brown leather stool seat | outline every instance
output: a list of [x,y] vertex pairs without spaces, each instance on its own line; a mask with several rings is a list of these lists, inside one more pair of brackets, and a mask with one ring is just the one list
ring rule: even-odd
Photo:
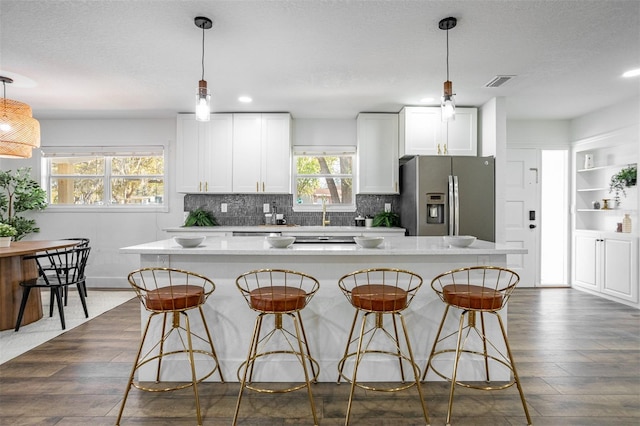
[[[349,273],[340,278],[338,282],[339,287],[347,299],[355,309],[353,321],[342,358],[338,361],[338,384],[343,379],[351,384],[349,399],[346,414],[345,425],[349,424],[353,400],[356,387],[368,390],[388,392],[400,391],[415,386],[417,390],[426,423],[430,423],[420,384],[420,370],[414,358],[405,321],[402,313],[410,304],[423,281],[421,277],[413,272],[390,268],[372,268]],[[366,383],[366,380],[358,378],[358,368],[362,365],[370,365],[369,359],[375,360],[378,372],[388,371],[378,362],[381,358],[394,360],[399,368],[401,384],[384,382]],[[405,368],[409,368],[413,373],[413,380],[405,381]],[[356,326],[359,317],[361,321],[359,334],[354,338]],[[392,317],[391,324],[384,322],[387,317]],[[367,330],[367,319],[373,319],[369,323]],[[403,339],[397,329],[401,328]],[[349,375],[345,370],[353,369]],[[393,370],[389,376],[393,379]]]
[[485,310],[499,309],[502,305],[503,299],[502,293],[491,288],[486,288],[478,285],[456,284],[444,285],[442,289],[444,301],[449,304],[460,308],[470,309]]
[[254,289],[250,293],[250,301],[251,307],[255,310],[270,312],[288,312],[302,309],[306,304],[307,293],[303,290],[295,287],[277,286],[268,286]]
[[196,307],[204,302],[205,296],[203,287],[191,285],[175,285],[160,288],[147,292],[145,296],[146,300],[146,305],[148,309],[156,311],[165,311],[182,310]]
[[352,304],[357,308],[370,311],[381,312],[388,312],[406,309],[408,293],[403,289],[391,285],[373,284],[368,284],[355,287],[351,290]]
[[[446,424],[450,426],[455,387],[460,386],[482,390],[501,390],[516,384],[528,424],[531,425],[531,420],[506,333],[500,313],[506,306],[507,302],[520,279],[518,274],[506,268],[494,266],[475,266],[452,270],[436,276],[431,283],[433,289],[446,306],[422,377],[424,381],[429,371],[450,382],[449,401]],[[464,380],[458,377],[459,364],[468,362],[483,368],[484,381],[473,376],[473,380]],[[451,307],[459,311],[458,330],[447,330],[444,325]],[[494,315],[501,333],[501,338],[497,338],[486,332],[486,318],[489,314]],[[511,376],[492,381],[490,372],[502,372],[507,368]],[[453,356],[453,369],[442,369]],[[436,362],[439,356],[444,357]],[[480,316],[480,322],[475,318]]]

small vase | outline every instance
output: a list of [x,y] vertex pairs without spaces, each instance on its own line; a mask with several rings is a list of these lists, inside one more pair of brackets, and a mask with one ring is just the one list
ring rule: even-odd
[[10,247],[10,245],[12,237],[0,237],[0,247]]
[[632,225],[631,218],[629,214],[625,214],[623,219],[622,226],[622,232],[625,233],[631,233],[632,231]]

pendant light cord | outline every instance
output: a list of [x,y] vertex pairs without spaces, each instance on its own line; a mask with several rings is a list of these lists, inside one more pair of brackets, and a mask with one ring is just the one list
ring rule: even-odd
[[205,28],[203,24],[202,29],[202,58],[201,62],[202,70],[202,76],[201,80],[204,80],[205,66],[204,58],[205,54]]
[[449,31],[447,28],[446,33],[446,57],[447,81],[449,81],[449,39],[448,35]]

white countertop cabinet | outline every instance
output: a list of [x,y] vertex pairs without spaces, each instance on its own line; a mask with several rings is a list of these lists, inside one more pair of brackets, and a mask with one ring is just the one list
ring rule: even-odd
[[177,138],[176,191],[184,193],[226,193],[232,191],[232,126],[233,120],[231,114],[212,114],[209,122],[199,122],[195,120],[195,114],[179,114],[177,118]]
[[464,155],[473,156],[477,155],[477,108],[457,107],[455,120],[447,122],[441,121],[441,112],[439,107],[404,107],[399,114],[399,157],[418,155]]
[[255,226],[226,226],[204,227],[175,227],[162,229],[170,236],[179,235],[192,235],[194,234],[208,236],[232,236],[234,231],[243,232],[277,232],[287,236],[362,236],[394,236],[401,237],[405,235],[405,228],[399,228],[373,227],[372,228],[349,226],[277,226],[257,225]]
[[363,194],[395,194],[399,193],[398,174],[399,167],[398,154],[398,114],[360,113],[357,119],[357,157],[358,193]]
[[291,193],[291,118],[289,114],[257,114],[234,114],[233,129],[233,193]]

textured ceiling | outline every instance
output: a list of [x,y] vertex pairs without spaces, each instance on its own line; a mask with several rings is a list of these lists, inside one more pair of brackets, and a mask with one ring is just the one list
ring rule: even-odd
[[[197,83],[201,76],[201,32],[192,21],[199,14],[214,19],[214,28],[206,32],[205,77],[213,94],[213,112],[288,111],[298,118],[354,118],[358,112],[398,112],[403,105],[417,105],[424,96],[436,98],[428,105],[436,105],[446,76],[446,33],[438,28],[438,20],[448,16],[458,17],[458,26],[449,32],[451,78],[458,105],[479,106],[495,96],[505,96],[508,118],[570,119],[640,94],[640,78],[622,79],[623,71],[640,67],[640,0],[534,1],[322,0],[224,1],[102,0],[0,0],[0,74],[16,79],[7,89],[7,97],[31,104],[35,118],[139,118],[170,117],[179,112],[193,112]],[[518,76],[500,88],[489,89],[482,86],[499,73]],[[255,100],[249,105],[238,103],[237,96],[247,94]]]

